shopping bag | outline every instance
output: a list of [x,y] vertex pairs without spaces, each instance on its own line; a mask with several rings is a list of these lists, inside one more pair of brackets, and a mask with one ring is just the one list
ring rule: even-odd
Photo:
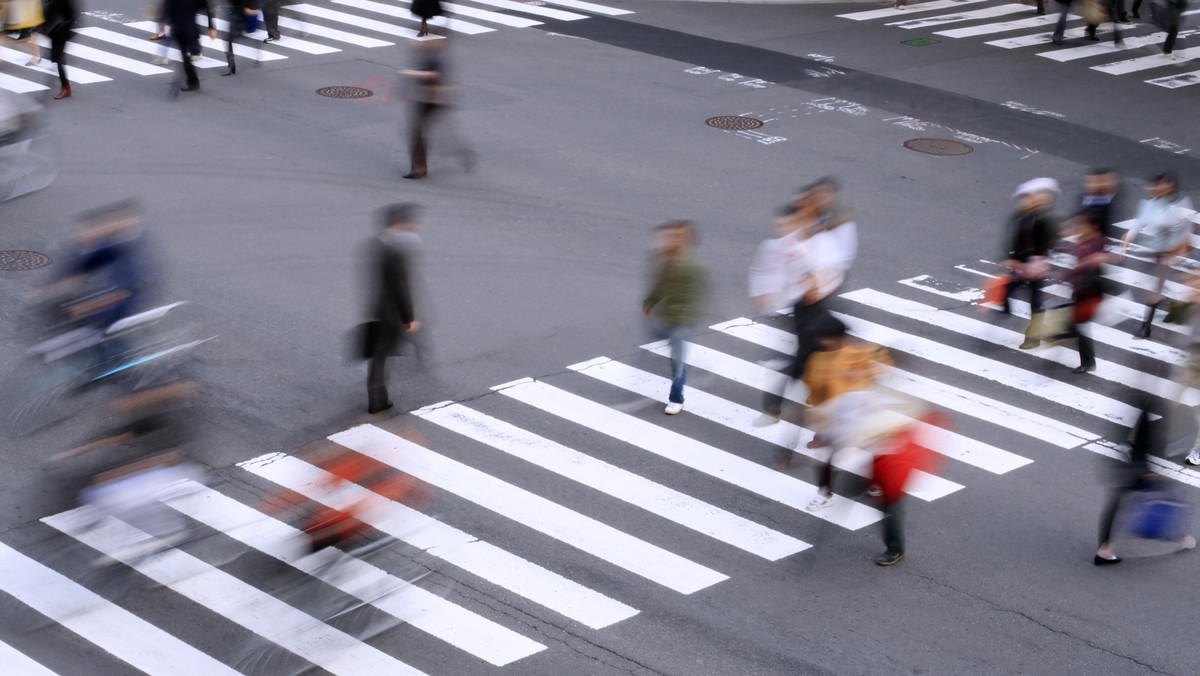
[[1186,534],[1187,524],[1190,514],[1190,505],[1182,500],[1159,493],[1141,496],[1135,504],[1130,526],[1131,533],[1137,537],[1150,540],[1178,540]]
[[1079,4],[1078,13],[1085,21],[1089,26],[1097,26],[1109,20],[1107,7],[1098,0],[1082,0]]
[[933,444],[927,425],[945,428],[947,424],[944,416],[938,413],[932,413],[904,427],[890,438],[875,456],[873,466],[873,480],[880,490],[885,501],[890,503],[900,499],[914,470],[918,470],[927,472],[933,469],[937,455],[931,448]]
[[1010,281],[1009,275],[1000,275],[1000,276],[986,279],[982,284],[983,297],[979,304],[980,311],[990,308],[997,307],[1003,307],[1007,293],[1007,288]]

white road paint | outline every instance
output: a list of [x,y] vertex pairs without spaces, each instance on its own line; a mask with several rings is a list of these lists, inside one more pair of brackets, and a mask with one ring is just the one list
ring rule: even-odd
[[[170,73],[170,69],[118,55],[75,42],[70,40],[65,47],[65,51],[69,55],[140,75],[152,75]],[[49,37],[39,34],[33,35],[40,46],[49,48],[51,44]],[[68,79],[73,79],[74,66],[68,64],[67,69]]]
[[[77,34],[89,37],[128,49],[156,56],[161,55],[174,62],[181,62],[182,58],[178,49],[168,48],[145,39],[138,38],[104,28],[92,26],[86,26],[75,29]],[[203,57],[193,64],[198,68],[207,68],[224,67],[226,63],[207,57]]]

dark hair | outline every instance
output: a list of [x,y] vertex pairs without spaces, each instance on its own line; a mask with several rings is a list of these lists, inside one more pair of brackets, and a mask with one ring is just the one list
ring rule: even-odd
[[386,229],[400,223],[412,223],[416,216],[418,209],[417,205],[409,203],[397,203],[385,207],[380,210],[380,223],[382,229]]
[[1169,182],[1178,188],[1178,181],[1175,175],[1169,172],[1162,172],[1152,176],[1151,181],[1152,184],[1163,182]]
[[1105,218],[1102,210],[1092,206],[1082,208],[1073,217],[1082,220],[1099,230],[1103,230],[1105,225]]
[[835,317],[827,315],[818,320],[813,327],[812,332],[815,337],[819,339],[838,338],[846,335],[847,331],[845,324]]
[[1115,173],[1113,169],[1106,167],[1096,167],[1087,171],[1086,175],[1093,176],[1100,176],[1112,173]]
[[778,218],[784,218],[792,216],[797,213],[798,209],[795,203],[789,203],[780,208],[778,212]]
[[809,184],[802,187],[797,193],[797,195],[804,195],[820,187],[827,187],[835,192],[839,192],[839,186],[836,180],[831,177],[827,176],[819,179]]

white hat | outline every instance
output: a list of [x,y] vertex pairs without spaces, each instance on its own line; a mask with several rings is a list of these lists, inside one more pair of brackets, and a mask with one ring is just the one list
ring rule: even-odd
[[1057,196],[1061,193],[1059,185],[1055,179],[1042,177],[1030,180],[1020,185],[1012,197],[1015,199],[1021,196],[1041,192],[1050,192]]

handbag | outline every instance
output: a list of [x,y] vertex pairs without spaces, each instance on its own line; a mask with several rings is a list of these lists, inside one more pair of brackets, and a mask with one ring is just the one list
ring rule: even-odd
[[993,278],[989,278],[984,281],[982,286],[983,296],[979,304],[979,308],[981,311],[989,307],[1003,307],[1008,291],[1008,285],[1011,280],[1010,275],[1004,274]]
[[1108,11],[1107,7],[1098,0],[1081,0],[1079,4],[1078,13],[1085,21],[1090,26],[1097,26],[1109,20]]
[[1179,499],[1156,493],[1139,499],[1134,508],[1133,517],[1130,523],[1130,532],[1137,537],[1152,540],[1177,540],[1185,534],[1190,508],[1189,504]]
[[261,16],[261,12],[253,12],[255,13],[244,15],[244,34],[250,34],[256,32],[259,28]]

